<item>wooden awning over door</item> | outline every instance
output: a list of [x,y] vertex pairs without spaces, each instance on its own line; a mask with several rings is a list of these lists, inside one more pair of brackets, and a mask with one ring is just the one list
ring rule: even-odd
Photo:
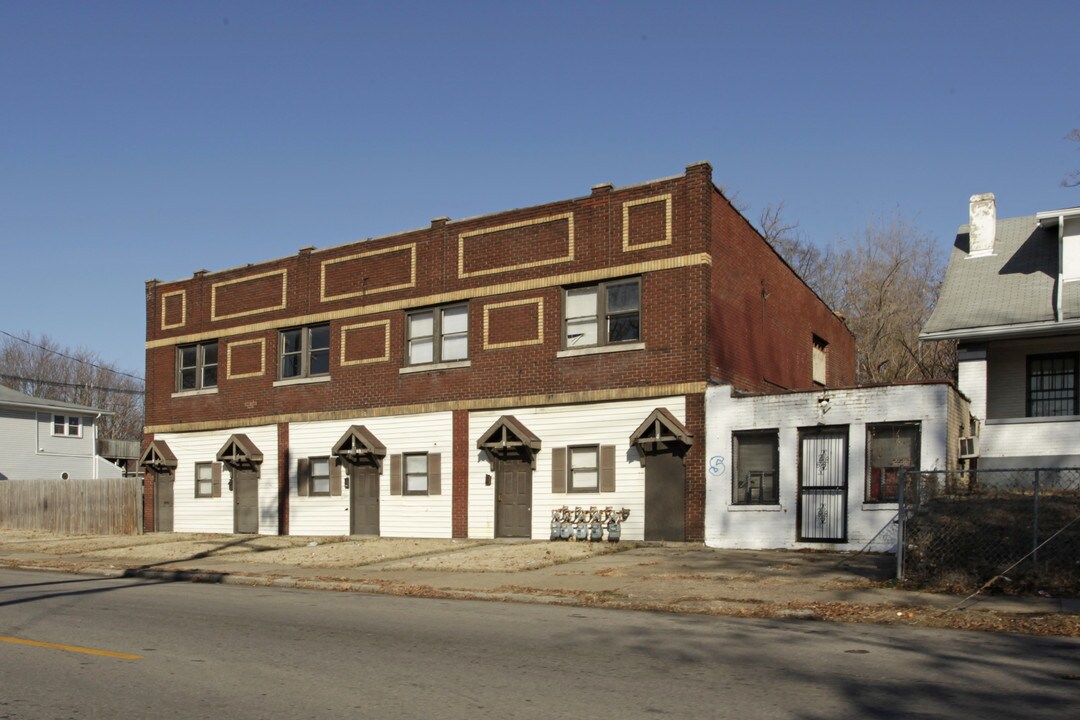
[[167,471],[176,468],[178,463],[176,456],[171,450],[165,441],[161,440],[156,440],[151,442],[140,458],[138,465],[156,472]]
[[649,455],[668,453],[682,455],[693,445],[693,437],[682,423],[667,409],[662,407],[654,409],[629,438],[630,445],[636,448],[642,461]]
[[511,415],[503,415],[477,440],[477,448],[486,451],[490,456],[504,454],[512,452],[518,452],[527,456],[535,470],[535,458],[541,447],[541,440],[519,421]]
[[263,460],[263,454],[246,435],[240,433],[231,435],[216,455],[216,459],[234,468],[252,468],[260,464]]
[[381,470],[382,462],[387,452],[386,448],[372,432],[362,425],[352,425],[335,444],[332,449],[332,455],[355,464],[369,461]]

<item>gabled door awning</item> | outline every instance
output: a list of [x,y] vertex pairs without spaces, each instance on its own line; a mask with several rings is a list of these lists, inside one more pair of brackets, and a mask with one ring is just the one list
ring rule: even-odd
[[248,468],[260,464],[263,460],[263,454],[245,434],[233,434],[217,453],[216,460],[236,468]]
[[511,415],[503,415],[477,440],[477,448],[486,451],[489,455],[515,452],[527,455],[535,466],[535,458],[541,447],[541,440],[519,421]]
[[332,448],[332,455],[356,464],[367,459],[373,461],[379,467],[386,454],[386,447],[363,425],[352,425],[342,436]]
[[177,467],[178,462],[175,455],[168,446],[165,441],[159,440],[152,441],[140,458],[138,466],[148,468],[154,471],[165,471]]
[[693,437],[682,423],[666,408],[655,408],[629,438],[630,445],[637,449],[641,457],[668,452],[682,455],[693,443]]

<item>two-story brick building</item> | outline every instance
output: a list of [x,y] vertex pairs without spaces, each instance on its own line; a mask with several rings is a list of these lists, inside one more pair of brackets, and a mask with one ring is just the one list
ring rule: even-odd
[[628,508],[624,538],[703,540],[705,532],[705,393],[710,383],[754,393],[854,384],[854,339],[841,320],[807,287],[712,183],[710,165],[698,162],[678,176],[620,188],[599,184],[585,197],[461,220],[435,219],[428,227],[325,249],[304,248],[292,256],[173,281],[147,283],[147,475],[145,516],[148,530],[452,537],[547,537],[552,509],[566,505]]

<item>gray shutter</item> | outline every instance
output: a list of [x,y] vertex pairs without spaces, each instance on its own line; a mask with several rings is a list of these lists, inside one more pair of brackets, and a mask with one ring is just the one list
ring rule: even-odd
[[559,447],[552,449],[552,494],[565,494],[567,484],[566,479],[567,465],[566,448]]
[[330,457],[328,462],[329,466],[330,480],[330,491],[332,496],[340,496],[342,493],[342,470],[340,458],[335,457]]
[[298,496],[310,496],[310,458],[299,458],[297,462],[297,492]]
[[615,476],[615,446],[607,445],[602,445],[600,448],[599,488],[600,492],[614,492],[616,489]]
[[212,465],[212,497],[221,497],[222,463],[218,462],[214,462]]
[[428,487],[428,495],[441,495],[441,453],[429,453],[427,457]]
[[399,454],[392,454],[390,460],[390,495],[402,495],[402,456]]

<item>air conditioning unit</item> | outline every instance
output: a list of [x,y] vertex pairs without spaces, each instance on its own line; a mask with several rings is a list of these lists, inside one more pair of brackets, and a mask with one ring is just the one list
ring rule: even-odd
[[979,455],[979,437],[975,436],[961,437],[959,441],[959,459],[966,459],[977,458]]

